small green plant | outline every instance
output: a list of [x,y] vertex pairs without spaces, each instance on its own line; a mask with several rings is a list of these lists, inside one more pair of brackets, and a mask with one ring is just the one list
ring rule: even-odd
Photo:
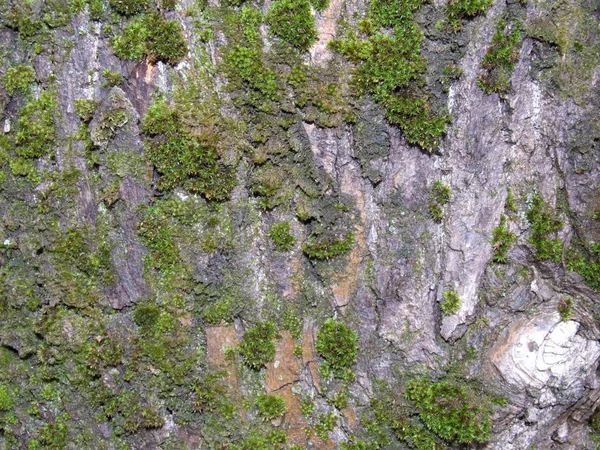
[[440,180],[436,180],[433,184],[430,196],[429,209],[429,214],[432,219],[437,223],[441,223],[444,216],[444,211],[443,207],[449,202],[451,195],[451,191],[449,186],[445,184]]
[[168,20],[163,18],[157,14],[151,14],[148,19],[148,34],[146,42],[148,59],[152,62],[162,61],[172,65],[176,65],[184,58],[188,51],[185,39],[184,39],[181,27],[176,20]]
[[30,86],[35,80],[35,72],[32,66],[19,65],[15,67],[7,69],[3,79],[4,88],[11,97],[17,93],[26,94]]
[[310,46],[316,41],[318,36],[315,21],[311,11],[311,3],[307,0],[276,0],[272,3],[266,18],[266,21],[270,26],[271,33],[277,36],[302,51],[307,51]]
[[313,237],[309,237],[307,241],[302,247],[303,252],[310,258],[323,260],[328,259],[347,253],[351,248],[354,241],[354,236],[352,232],[349,232],[343,239],[333,239],[323,238],[317,239]]
[[357,333],[342,322],[332,319],[327,319],[318,332],[315,344],[315,349],[326,361],[336,377],[341,378],[347,378],[346,373],[357,360],[358,346],[358,337]]
[[112,9],[113,9],[118,13],[124,16],[131,16],[142,12],[147,9],[149,5],[147,0],[109,0],[109,3]]
[[26,158],[35,158],[44,156],[50,152],[54,147],[56,134],[55,127],[55,114],[57,103],[55,96],[48,92],[42,92],[38,99],[33,99],[21,108],[18,123],[18,128],[16,138],[16,155]]
[[149,34],[147,17],[143,15],[134,18],[125,25],[121,33],[113,37],[111,41],[111,46],[113,47],[115,55],[120,58],[138,61],[142,60],[147,51],[146,44],[146,40]]
[[111,87],[116,86],[122,83],[123,78],[120,72],[114,71],[107,68],[103,70],[102,75],[106,81],[102,82],[104,87]]
[[83,99],[77,99],[74,101],[75,113],[80,117],[83,122],[88,122],[92,119],[95,112],[98,106],[97,102],[93,100]]
[[510,246],[516,238],[516,235],[506,227],[506,217],[502,214],[500,223],[493,231],[492,241],[493,253],[493,261],[499,263],[505,263],[507,259],[507,253]]
[[491,45],[483,59],[482,66],[485,71],[478,79],[478,84],[486,94],[497,93],[503,94],[508,93],[510,87],[509,80],[519,56],[519,51],[522,38],[520,28],[516,23],[507,28],[507,22],[503,20],[499,23],[497,31],[492,40]]
[[515,213],[517,212],[517,208],[515,198],[513,193],[511,189],[509,188],[508,187],[505,206],[506,210],[510,212]]
[[284,414],[286,410],[286,405],[284,399],[281,397],[273,395],[259,395],[257,399],[256,403],[259,413],[263,419],[267,420],[271,420],[276,418]]
[[337,424],[338,420],[337,416],[332,412],[327,413],[320,413],[318,416],[317,422],[315,425],[315,433],[318,437],[324,441],[328,439],[330,431],[331,433]]
[[446,315],[451,315],[456,313],[460,308],[460,298],[457,293],[453,290],[443,292],[443,300],[441,306],[442,312]]
[[251,369],[258,370],[260,369],[274,358],[276,350],[276,346],[274,340],[278,335],[275,326],[270,320],[266,322],[260,322],[253,328],[245,332],[239,347],[239,351],[243,357],[245,362]]
[[569,253],[569,257],[567,263],[568,268],[580,274],[583,278],[586,284],[595,290],[600,292],[600,244],[596,243],[590,245],[590,250],[580,250],[582,251],[572,250]]
[[119,58],[141,61],[146,54],[149,61],[154,63],[160,61],[173,65],[177,64],[184,58],[188,51],[181,27],[176,20],[168,20],[156,13],[141,15],[132,19],[123,29],[121,33],[110,41],[115,53]]
[[273,225],[269,232],[269,236],[273,241],[277,250],[282,252],[289,251],[292,247],[296,241],[296,238],[292,235],[290,233],[291,226],[289,222],[282,222]]
[[562,298],[558,305],[558,311],[560,315],[562,321],[566,321],[570,320],[573,314],[573,300],[569,298]]
[[446,6],[446,12],[450,26],[456,30],[460,29],[461,23],[463,19],[472,18],[485,13],[492,4],[493,0],[450,0]]
[[302,414],[306,417],[310,417],[315,409],[315,405],[314,400],[310,397],[307,396],[302,398],[301,405],[301,410]]
[[343,38],[331,40],[330,47],[347,57],[358,66],[355,75],[356,84],[371,95],[383,107],[386,119],[392,124],[400,127],[407,142],[431,152],[436,148],[450,118],[447,114],[440,114],[432,109],[428,103],[426,94],[421,89],[426,63],[421,54],[422,33],[414,20],[414,13],[425,1],[419,0],[402,2],[370,1],[366,20],[361,22],[362,39],[355,31],[349,31]]
[[427,379],[410,380],[405,394],[406,398],[414,402],[419,411],[420,418],[428,429],[444,440],[451,444],[470,444],[476,442],[483,443],[488,440],[491,427],[490,410],[489,406],[479,398],[469,389],[465,386],[456,382],[446,381],[433,382]]
[[158,99],[149,109],[143,121],[143,132],[151,138],[146,145],[148,158],[154,165],[161,176],[158,187],[161,191],[180,187],[194,193],[200,193],[210,200],[224,200],[229,197],[229,193],[236,181],[233,169],[222,164],[216,148],[218,138],[208,130],[200,134],[191,135],[188,131],[180,110],[163,99]]
[[10,411],[12,408],[12,400],[7,387],[6,385],[0,385],[0,411]]
[[527,200],[528,205],[527,218],[531,226],[531,236],[527,239],[533,246],[535,250],[535,256],[539,259],[548,259],[557,262],[561,261],[562,251],[562,241],[558,238],[550,238],[551,235],[556,233],[563,227],[563,223],[548,210],[543,200],[538,194],[535,194]]

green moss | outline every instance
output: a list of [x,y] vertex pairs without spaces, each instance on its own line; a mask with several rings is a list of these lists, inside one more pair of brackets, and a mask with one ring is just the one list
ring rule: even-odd
[[493,2],[493,0],[450,0],[446,7],[446,13],[451,27],[455,29],[459,29],[463,19],[476,17],[481,14],[485,14]]
[[581,249],[573,249],[569,252],[567,262],[568,269],[579,273],[583,278],[586,284],[596,291],[600,291],[600,244],[596,243],[590,243],[589,249],[579,248]]
[[559,303],[558,307],[558,311],[560,315],[561,319],[561,320],[566,321],[570,320],[573,314],[573,300],[569,298],[563,298]]
[[260,415],[263,419],[267,420],[271,420],[276,418],[284,414],[287,408],[284,399],[278,396],[272,395],[259,395],[256,402],[257,407]]
[[275,326],[271,321],[260,322],[253,328],[245,332],[239,346],[239,350],[244,359],[245,364],[249,366],[251,369],[258,370],[260,369],[274,358],[276,350],[276,346],[274,340],[278,335]]
[[340,378],[348,378],[346,372],[356,363],[358,350],[358,337],[357,333],[342,322],[331,319],[327,319],[318,331],[315,346],[316,351],[326,360],[334,375]]
[[16,152],[17,156],[29,158],[35,158],[44,156],[54,149],[56,135],[55,126],[55,120],[57,103],[55,97],[50,93],[45,91],[40,94],[39,98],[30,100],[27,104],[22,107],[19,115],[18,126],[16,137]]
[[332,412],[327,413],[320,413],[318,416],[317,422],[315,425],[315,433],[318,437],[324,441],[328,440],[329,433],[333,431],[338,422],[338,417]]
[[233,87],[239,88],[245,84],[253,90],[259,93],[269,99],[276,100],[279,98],[279,87],[274,71],[266,67],[262,59],[261,51],[255,47],[251,47],[235,44],[226,51],[223,56],[225,67],[228,77]]
[[303,397],[301,403],[301,411],[304,417],[310,417],[315,409],[315,405],[314,400],[310,397]]
[[347,253],[351,248],[354,241],[354,236],[352,232],[350,232],[340,239],[334,239],[323,237],[317,238],[311,237],[302,245],[302,251],[310,258],[322,260],[329,259]]
[[12,405],[12,400],[7,387],[6,385],[0,385],[0,411],[4,411],[4,412],[12,410],[13,404]]
[[149,34],[147,16],[138,16],[127,23],[120,34],[114,36],[111,41],[111,46],[113,47],[115,55],[120,58],[138,61],[142,61],[147,51],[146,41]]
[[558,238],[552,238],[550,237],[563,228],[563,223],[549,211],[543,200],[538,194],[533,194],[527,201],[528,205],[527,218],[530,224],[531,234],[528,240],[533,246],[535,250],[535,256],[539,259],[549,259],[558,262],[561,260],[562,252],[562,241]]
[[55,421],[47,424],[39,430],[39,435],[40,441],[44,444],[46,448],[54,450],[61,450],[67,447],[69,440],[69,429],[67,423],[71,418],[67,413],[57,417]]
[[510,212],[515,213],[517,212],[517,208],[515,198],[513,193],[511,189],[509,188],[508,187],[505,206],[506,210]]
[[458,295],[455,291],[451,290],[449,291],[445,291],[443,295],[443,301],[441,305],[441,309],[445,315],[451,315],[456,313],[460,308],[461,303]]
[[[353,32],[349,32],[344,38],[332,40],[331,47],[349,58],[358,65],[355,77],[357,82],[365,91],[370,93],[383,106],[387,120],[402,129],[407,141],[429,151],[435,150],[440,137],[445,131],[448,116],[434,113],[426,102],[426,94],[419,91],[426,65],[421,53],[422,33],[413,20],[414,12],[424,3],[420,0],[415,0],[404,2],[393,0],[384,0],[370,3],[367,20],[363,21],[361,27],[366,36],[363,40]],[[386,32],[391,28],[393,33]]]
[[7,69],[3,79],[3,84],[6,91],[11,97],[17,93],[24,94],[28,92],[30,85],[35,82],[35,72],[32,66],[19,65],[15,67]]
[[451,195],[451,191],[449,186],[445,184],[440,180],[436,180],[433,184],[430,195],[429,212],[430,217],[437,223],[441,223],[444,216],[444,206],[449,202]]
[[419,410],[420,418],[428,429],[446,441],[452,444],[471,444],[475,442],[483,443],[488,440],[491,427],[490,412],[485,403],[481,403],[471,391],[461,384],[445,381],[432,382],[426,378],[409,382],[405,396],[414,403]]
[[316,12],[321,12],[328,8],[329,2],[329,0],[311,0],[311,3]]
[[146,210],[142,219],[138,224],[138,234],[141,238],[143,243],[149,249],[150,254],[146,261],[147,265],[161,271],[169,273],[178,267],[180,257],[178,248],[175,242],[170,224],[159,207],[151,207]]
[[507,259],[506,253],[516,238],[516,235],[506,227],[506,217],[502,214],[500,223],[493,231],[492,239],[493,255],[493,261],[499,263],[505,263]]
[[509,80],[515,65],[519,58],[519,53],[522,37],[519,25],[516,22],[509,25],[503,19],[498,25],[498,28],[492,40],[492,43],[482,61],[482,68],[486,71],[478,79],[478,84],[486,94],[497,93],[504,94],[508,93],[510,89]]
[[110,41],[115,53],[119,58],[141,61],[146,54],[150,62],[161,61],[175,66],[186,56],[188,49],[179,23],[175,20],[168,20],[156,13],[151,14],[139,16],[127,23],[120,34],[116,36]]
[[290,250],[295,243],[297,239],[292,235],[290,233],[291,226],[289,222],[282,222],[272,225],[272,226],[269,232],[269,236],[273,241],[277,250],[285,252]]
[[76,99],[74,102],[75,111],[80,118],[85,122],[89,122],[92,118],[98,106],[97,102],[93,100],[83,99]]
[[146,147],[148,157],[161,175],[158,186],[162,191],[180,187],[190,192],[203,194],[208,200],[226,200],[236,181],[233,168],[223,165],[217,152],[217,137],[208,129],[203,133],[192,135],[186,130],[180,112],[176,106],[168,104],[166,100],[162,99],[151,105],[143,122],[143,132],[152,137]]
[[123,78],[120,72],[114,71],[107,68],[103,70],[102,75],[105,80],[103,83],[103,87],[113,87],[118,85],[122,83]]
[[302,51],[306,51],[318,38],[316,26],[314,18],[311,12],[311,3],[307,0],[274,0],[267,15],[266,20],[270,27],[270,32]]
[[124,16],[129,16],[137,14],[147,9],[149,5],[148,0],[109,0],[109,3],[112,9]]
[[176,20],[167,20],[156,14],[148,16],[148,28],[149,32],[147,40],[147,53],[150,61],[162,61],[174,65],[178,63],[184,58],[188,51],[185,39],[184,39],[181,27]]

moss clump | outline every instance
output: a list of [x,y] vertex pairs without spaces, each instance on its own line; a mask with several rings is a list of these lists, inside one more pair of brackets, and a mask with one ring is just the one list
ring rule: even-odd
[[578,273],[582,276],[586,284],[595,290],[600,292],[600,243],[590,243],[589,249],[573,250],[569,252],[567,266],[569,269]]
[[289,222],[281,222],[272,226],[269,232],[269,237],[274,241],[275,247],[278,251],[289,251],[296,241],[296,238],[292,235],[290,233],[291,226]]
[[59,450],[65,449],[69,441],[69,430],[67,422],[71,419],[69,415],[65,413],[57,418],[54,422],[46,424],[39,432],[40,441],[46,446],[44,448]]
[[259,395],[257,399],[256,404],[257,408],[261,417],[266,420],[271,420],[276,418],[284,414],[286,410],[286,405],[284,399],[278,396],[272,395]]
[[159,207],[151,207],[146,210],[142,219],[138,224],[138,234],[141,238],[145,246],[150,250],[150,254],[146,259],[147,266],[154,268],[160,271],[170,273],[178,267],[180,257],[178,248],[174,239],[172,229],[168,220]]
[[279,97],[279,87],[274,71],[265,66],[262,60],[261,51],[257,48],[235,44],[225,52],[224,57],[225,69],[228,74],[228,78],[233,87],[240,88],[243,84],[247,84],[251,89],[259,93],[263,96],[271,100],[277,100]]
[[455,29],[459,29],[463,19],[476,17],[478,15],[486,13],[493,2],[493,0],[452,0],[447,3],[446,12],[450,26]]
[[322,260],[329,259],[347,253],[351,248],[354,241],[354,236],[352,232],[349,232],[346,236],[340,239],[333,239],[325,237],[316,238],[310,237],[306,243],[302,246],[302,250],[309,258]]
[[492,239],[493,255],[493,261],[499,263],[505,263],[507,259],[506,253],[516,238],[517,236],[506,227],[506,216],[502,215],[500,223],[493,231]]
[[161,61],[175,66],[184,58],[188,51],[181,27],[176,20],[168,20],[156,13],[136,17],[126,25],[121,33],[113,38],[111,42],[115,55],[121,58],[141,61],[146,54],[149,61],[154,62]]
[[559,303],[557,308],[561,318],[561,320],[566,321],[570,320],[573,314],[573,300],[569,298],[563,298]]
[[24,65],[19,65],[13,68],[8,68],[3,79],[3,84],[6,91],[11,97],[17,93],[26,94],[30,86],[35,80],[35,72],[32,67]]
[[103,86],[108,88],[109,87],[113,87],[118,85],[122,83],[123,77],[120,72],[111,70],[107,68],[103,70],[102,75],[104,79]]
[[6,385],[0,385],[0,411],[8,411],[12,410],[12,400],[7,387]]
[[174,65],[181,61],[187,53],[188,49],[182,31],[181,27],[176,20],[167,20],[156,14],[152,14],[148,20],[148,27],[149,33],[146,41],[148,58],[151,62],[162,61]]
[[358,346],[358,337],[357,333],[342,322],[332,319],[327,319],[318,332],[315,347],[316,351],[324,358],[336,377],[343,378],[348,378],[346,373],[357,360]]
[[80,117],[83,122],[88,122],[92,119],[95,112],[98,106],[97,102],[93,100],[83,99],[77,99],[74,101],[75,113]]
[[311,3],[307,0],[275,0],[272,4],[267,15],[266,20],[271,28],[271,33],[277,36],[302,51],[307,51],[310,46],[316,41],[318,36],[315,21],[311,11]]
[[162,98],[151,106],[143,122],[143,132],[153,138],[146,145],[148,157],[161,175],[158,188],[162,190],[167,190],[179,187],[191,192],[203,194],[209,200],[224,200],[229,197],[229,193],[236,181],[233,169],[223,164],[217,151],[217,136],[207,128],[204,132],[193,135],[187,131],[179,110],[174,106],[169,104]]
[[449,291],[445,291],[443,295],[443,301],[441,305],[441,309],[445,315],[451,315],[456,313],[460,308],[460,303],[461,305],[460,299],[458,295],[455,291],[451,290]]
[[147,9],[149,5],[148,0],[109,0],[109,3],[112,9],[113,9],[118,13],[124,16],[131,16],[139,13]]
[[47,154],[54,148],[55,140],[55,118],[57,102],[54,96],[48,92],[42,92],[38,99],[32,100],[21,108],[18,123],[18,129],[16,137],[16,154],[21,157],[32,158],[41,157]]
[[255,327],[245,332],[243,336],[242,341],[239,346],[239,350],[244,359],[244,361],[251,369],[258,370],[268,363],[274,358],[276,350],[276,346],[273,340],[278,336],[275,326],[271,321],[257,323]]
[[440,180],[436,180],[433,184],[430,196],[429,210],[429,214],[432,219],[437,223],[441,223],[444,216],[444,211],[443,207],[449,202],[451,195],[451,191],[449,186],[445,184]]
[[138,16],[126,24],[120,34],[114,36],[111,41],[111,46],[113,47],[115,55],[120,58],[139,61],[143,59],[147,51],[146,40],[148,36],[148,25],[146,16]]
[[508,26],[504,20],[499,23],[498,28],[492,40],[491,45],[483,59],[482,64],[482,68],[486,71],[477,80],[478,84],[486,94],[496,93],[503,94],[508,93],[510,88],[509,81],[515,65],[519,58],[519,51],[522,38],[520,27],[514,23]]
[[318,415],[317,422],[315,425],[315,433],[321,440],[325,441],[329,438],[329,433],[333,431],[338,422],[338,417],[332,412],[327,413],[321,413]]
[[423,4],[423,0],[414,0],[403,2],[392,0],[383,0],[370,3],[367,20],[363,21],[361,28],[364,35],[363,40],[353,32],[348,33],[343,39],[334,39],[331,44],[333,48],[349,58],[358,65],[355,77],[360,87],[371,94],[384,108],[385,115],[389,122],[401,128],[407,141],[429,151],[435,150],[440,137],[445,131],[448,116],[434,113],[426,101],[427,95],[420,89],[427,64],[421,54],[422,33],[414,21],[414,13]]
[[476,442],[483,443],[488,440],[491,427],[490,411],[467,386],[451,381],[443,381],[433,382],[426,379],[410,380],[405,394],[407,399],[413,401],[419,411],[419,415],[426,428],[450,444],[470,444]]
[[539,259],[549,259],[558,262],[561,260],[562,252],[562,241],[558,238],[550,238],[550,236],[562,229],[563,223],[548,210],[543,200],[538,194],[535,194],[528,199],[528,205],[527,218],[531,226],[531,236],[527,239],[533,246],[535,250],[535,256]]

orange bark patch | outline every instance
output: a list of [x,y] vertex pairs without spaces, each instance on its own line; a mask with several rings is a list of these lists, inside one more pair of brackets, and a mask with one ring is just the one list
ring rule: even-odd
[[273,361],[267,364],[266,369],[266,388],[267,394],[274,394],[282,397],[285,401],[287,408],[285,415],[285,421],[288,427],[288,440],[291,445],[298,445],[304,447],[307,441],[307,437],[305,432],[306,426],[305,420],[301,411],[301,397],[292,391],[295,383],[299,381],[300,377],[300,364],[298,359],[294,354],[295,341],[288,331],[281,332],[281,338],[277,343],[276,355]]
[[233,389],[237,390],[238,386],[237,373],[234,364],[226,358],[225,350],[236,347],[238,343],[237,335],[233,326],[217,326],[206,328],[207,351],[207,355],[209,363],[217,367],[227,370],[228,374],[228,379]]

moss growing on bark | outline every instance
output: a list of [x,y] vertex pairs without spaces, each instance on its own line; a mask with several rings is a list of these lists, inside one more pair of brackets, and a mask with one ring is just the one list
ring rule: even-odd
[[519,54],[522,37],[519,25],[515,23],[508,24],[504,19],[499,24],[490,46],[482,61],[482,67],[485,71],[478,79],[478,84],[486,94],[496,93],[503,94],[508,93],[510,88],[509,81],[515,65],[519,58]]
[[244,359],[246,365],[255,370],[259,370],[274,358],[276,350],[276,346],[274,340],[278,335],[275,326],[271,321],[260,322],[253,328],[245,332],[239,346],[239,350]]
[[327,319],[318,331],[315,343],[315,349],[326,361],[328,366],[336,377],[344,379],[349,379],[348,372],[357,361],[358,347],[358,334],[344,323],[333,319]]
[[7,69],[3,79],[3,84],[7,93],[12,96],[17,93],[26,94],[30,86],[35,80],[35,72],[32,66],[19,65],[18,66]]
[[276,0],[272,3],[267,15],[266,20],[270,27],[270,32],[302,51],[307,51],[310,46],[317,40],[317,32],[314,18],[311,12],[311,5],[309,0]]
[[360,37],[354,32],[349,32],[344,38],[332,40],[331,46],[357,64],[356,80],[363,90],[371,94],[384,107],[385,115],[389,122],[401,128],[407,141],[429,151],[434,150],[446,128],[446,123],[450,118],[446,115],[433,112],[427,102],[426,95],[418,91],[427,65],[421,54],[422,33],[414,21],[414,13],[424,3],[420,0],[402,2],[391,0],[376,1],[370,5],[367,18],[360,26],[364,37]]

